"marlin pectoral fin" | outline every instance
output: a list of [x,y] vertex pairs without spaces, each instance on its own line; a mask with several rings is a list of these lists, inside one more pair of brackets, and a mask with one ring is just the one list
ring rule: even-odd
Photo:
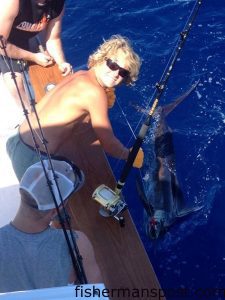
[[163,106],[163,111],[165,115],[166,116],[176,108],[182,101],[188,97],[191,92],[195,89],[199,82],[199,80],[193,84],[187,91],[176,99],[172,101],[172,102],[167,105]]
[[189,208],[183,209],[177,213],[177,217],[180,217],[178,218],[186,216],[190,214],[198,211],[202,209],[204,206],[202,205],[203,206],[198,206]]
[[136,185],[139,196],[140,199],[144,208],[149,216],[153,216],[154,212],[154,209],[152,205],[148,200],[145,194],[143,185],[142,180],[140,176],[137,176]]

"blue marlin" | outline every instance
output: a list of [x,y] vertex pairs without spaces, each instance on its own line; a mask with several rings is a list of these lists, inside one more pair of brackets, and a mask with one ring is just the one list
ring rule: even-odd
[[167,231],[170,226],[179,218],[186,216],[203,208],[199,206],[189,208],[185,207],[183,194],[180,188],[176,174],[175,155],[173,141],[172,130],[168,125],[166,119],[169,113],[173,111],[183,100],[187,98],[190,93],[194,90],[198,83],[197,82],[186,92],[168,105],[158,107],[153,115],[156,122],[154,133],[154,152],[156,160],[155,164],[156,168],[153,179],[153,190],[150,196],[151,200],[147,197],[141,176],[138,177],[137,182],[137,187],[140,197],[148,216],[147,228],[146,228],[148,236],[152,239],[156,239]]

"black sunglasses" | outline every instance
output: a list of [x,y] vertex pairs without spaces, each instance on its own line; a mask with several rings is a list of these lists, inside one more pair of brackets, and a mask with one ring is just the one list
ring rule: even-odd
[[122,78],[126,78],[129,77],[130,73],[129,71],[121,67],[115,62],[114,62],[110,59],[106,59],[106,64],[109,68],[110,70],[115,71],[119,70],[119,74]]

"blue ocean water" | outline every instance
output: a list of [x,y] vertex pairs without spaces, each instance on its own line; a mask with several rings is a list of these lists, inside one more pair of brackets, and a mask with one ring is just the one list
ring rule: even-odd
[[[163,238],[155,242],[147,238],[144,227],[145,217],[135,186],[137,170],[132,170],[124,191],[129,208],[162,287],[170,290],[167,299],[225,299],[225,279],[225,201],[224,197],[225,187],[225,161],[224,157],[225,137],[225,63],[224,59],[225,39],[225,29],[224,25],[225,5],[224,1],[214,0],[203,0],[199,14],[169,81],[165,94],[160,101],[162,105],[170,102],[187,90],[193,83],[199,80],[197,88],[168,118],[169,125],[173,129],[178,179],[188,205],[205,205],[201,211],[175,224]],[[134,129],[139,125],[141,115],[134,106],[147,107],[151,102],[155,84],[160,78],[173,50],[195,2],[187,0],[129,0],[113,1],[91,0],[77,1],[67,0],[63,31],[63,40],[66,56],[76,69],[85,68],[88,56],[105,39],[109,38],[112,34],[120,34],[128,37],[142,59],[141,73],[137,83],[133,88],[121,87],[117,89],[117,97],[123,112],[118,105],[113,108],[110,115],[115,133],[125,145],[132,144],[132,135],[127,123],[126,118]],[[152,156],[150,146],[151,129],[143,146],[145,153],[145,164],[141,176],[150,175]],[[123,164],[110,159],[115,175],[119,176]],[[179,294],[179,288],[183,289],[183,295]]]

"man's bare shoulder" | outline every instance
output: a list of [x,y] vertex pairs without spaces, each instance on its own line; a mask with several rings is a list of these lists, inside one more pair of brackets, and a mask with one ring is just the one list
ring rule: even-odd
[[79,71],[74,74],[74,78],[77,82],[77,83],[85,86],[86,87],[93,88],[95,90],[101,90],[101,86],[98,83],[94,75],[90,70],[88,71],[81,70],[83,71]]
[[80,96],[88,97],[88,98],[93,100],[96,99],[102,99],[102,97],[105,101],[106,94],[104,90],[97,81],[96,78],[92,72],[88,71],[79,71],[75,73],[73,78],[73,82],[71,82],[71,85],[73,85],[76,87],[76,91],[78,91],[82,92]]

